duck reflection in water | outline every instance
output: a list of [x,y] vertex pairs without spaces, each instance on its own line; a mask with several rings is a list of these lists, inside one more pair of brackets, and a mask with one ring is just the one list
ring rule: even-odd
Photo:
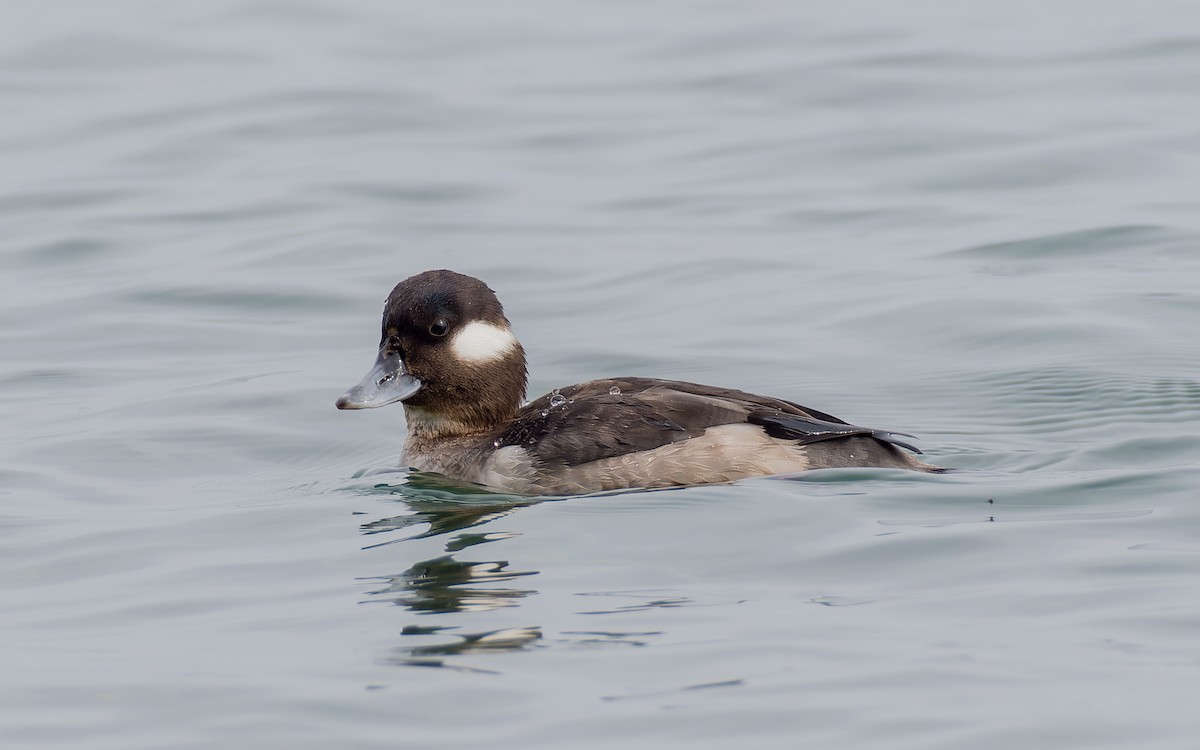
[[377,577],[387,583],[386,587],[367,593],[373,597],[387,597],[388,601],[419,614],[445,614],[463,612],[476,612],[516,606],[521,598],[536,592],[526,589],[480,587],[480,585],[508,581],[522,577],[536,575],[537,571],[510,571],[508,561],[459,561],[448,555],[416,563],[404,572],[394,575]]
[[[370,548],[418,538],[433,537],[484,524],[510,514],[520,508],[536,504],[541,500],[521,496],[501,494],[464,486],[439,475],[414,472],[408,475],[407,484],[377,484],[363,490],[363,494],[374,495],[383,494],[397,499],[414,512],[403,515],[380,519],[361,525],[363,533],[369,535],[396,531],[427,523],[428,529],[416,536],[394,539],[367,546]],[[462,535],[480,538],[475,544],[496,540],[488,535]]]
[[[447,554],[414,563],[403,572],[364,579],[383,582],[383,586],[367,592],[367,602],[388,602],[420,615],[457,615],[517,607],[523,598],[536,592],[532,589],[495,585],[538,574],[534,570],[513,570],[507,560],[458,560],[454,555],[465,550],[519,536],[510,532],[468,532],[450,537],[443,547]],[[365,494],[384,493],[402,502],[411,512],[363,523],[361,533],[372,536],[392,534],[423,525],[428,527],[419,533],[366,546],[368,550],[403,542],[450,534],[501,519],[521,508],[538,502],[529,498],[475,491],[433,475],[411,474],[404,485],[373,485]],[[449,664],[438,657],[520,650],[542,637],[539,627],[514,627],[471,633],[441,633],[459,628],[455,625],[410,625],[401,630],[404,636],[440,636],[438,642],[402,647],[388,661],[397,664],[486,671]]]

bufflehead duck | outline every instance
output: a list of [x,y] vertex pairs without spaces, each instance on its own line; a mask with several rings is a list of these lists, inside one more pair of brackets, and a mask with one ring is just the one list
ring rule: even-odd
[[399,401],[404,407],[409,431],[400,460],[409,466],[493,489],[527,495],[562,495],[630,488],[657,488],[728,482],[749,477],[790,473],[821,468],[870,466],[941,472],[900,449],[921,452],[894,433],[851,425],[831,415],[779,399],[693,383],[633,377],[597,380],[561,388],[522,406],[527,384],[526,359],[494,292],[479,279],[446,270],[420,273],[397,284],[385,303],[377,362],[365,378],[336,401],[337,409],[376,408]]

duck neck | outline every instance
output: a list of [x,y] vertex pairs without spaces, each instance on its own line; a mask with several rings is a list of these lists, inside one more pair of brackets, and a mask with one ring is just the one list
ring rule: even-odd
[[405,414],[410,438],[418,440],[440,440],[474,436],[493,430],[498,425],[508,421],[515,413],[515,407],[498,411],[488,411],[477,408],[450,411],[446,410],[433,410],[420,406],[405,404]]

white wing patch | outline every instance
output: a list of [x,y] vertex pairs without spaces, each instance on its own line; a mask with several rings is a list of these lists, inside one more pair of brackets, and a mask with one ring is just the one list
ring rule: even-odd
[[452,342],[452,350],[459,359],[471,362],[485,362],[500,359],[512,351],[516,346],[517,342],[510,329],[479,321],[473,321],[460,330],[455,336]]

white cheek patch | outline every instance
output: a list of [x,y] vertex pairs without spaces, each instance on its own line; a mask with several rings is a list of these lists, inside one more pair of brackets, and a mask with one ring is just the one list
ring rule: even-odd
[[460,330],[455,336],[451,345],[452,351],[461,360],[472,362],[483,362],[497,360],[511,352],[517,345],[516,339],[507,327],[501,327],[481,321],[473,321]]

